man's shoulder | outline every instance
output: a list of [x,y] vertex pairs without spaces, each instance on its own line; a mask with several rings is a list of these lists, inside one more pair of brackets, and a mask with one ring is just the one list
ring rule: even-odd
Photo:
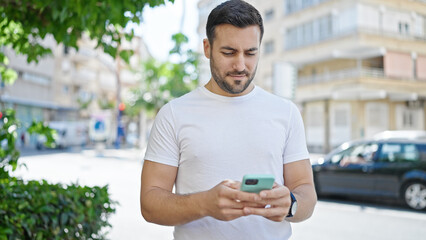
[[268,101],[277,105],[290,107],[295,106],[294,102],[289,99],[276,95],[260,87],[257,87],[260,94],[259,94],[264,100]]
[[163,106],[160,111],[174,112],[174,109],[187,106],[190,105],[199,100],[201,96],[199,87],[185,94],[170,101]]
[[200,87],[198,87],[193,90],[181,96],[170,101],[173,105],[178,104],[184,104],[188,102],[192,102],[195,100],[196,100],[201,97],[200,91]]

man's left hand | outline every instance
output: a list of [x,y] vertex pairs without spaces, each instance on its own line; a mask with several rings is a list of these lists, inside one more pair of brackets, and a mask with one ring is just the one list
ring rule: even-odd
[[259,215],[264,217],[273,221],[279,222],[283,221],[288,214],[291,203],[290,190],[285,186],[274,183],[273,189],[269,190],[264,190],[259,193],[260,199],[256,203],[267,207],[262,208],[246,207],[243,210],[246,215]]

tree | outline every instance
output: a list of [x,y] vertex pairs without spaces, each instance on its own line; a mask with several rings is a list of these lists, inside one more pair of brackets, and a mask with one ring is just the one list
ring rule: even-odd
[[175,44],[169,53],[170,60],[162,62],[152,59],[143,63],[141,69],[136,71],[141,77],[139,87],[131,91],[131,96],[127,101],[128,108],[126,110],[126,114],[133,116],[137,116],[139,112],[143,109],[151,115],[156,114],[163,105],[172,99],[181,96],[195,88],[198,83],[198,63],[199,54],[191,50],[184,47],[188,43],[188,39],[183,33],[177,33],[171,37]]
[[[163,4],[167,1],[173,3],[175,0],[122,0],[118,1],[84,0],[63,1],[51,0],[42,0],[38,1],[30,0],[2,0],[0,3],[0,47],[5,46],[11,47],[16,53],[26,55],[28,62],[37,62],[40,57],[51,53],[51,50],[40,45],[40,39],[44,39],[46,35],[51,34],[57,42],[78,49],[77,40],[81,38],[82,34],[86,33],[93,39],[97,41],[97,47],[102,47],[103,50],[115,59],[118,55],[126,61],[132,53],[128,51],[118,51],[117,48],[121,43],[123,30],[129,22],[140,23],[142,20],[142,12],[145,6],[153,7]],[[13,83],[17,76],[16,72],[8,68],[8,59],[0,49],[0,73],[1,81],[8,84]],[[130,40],[133,36],[133,30],[124,34],[126,38]]]
[[[8,109],[0,113],[0,239],[102,239],[100,228],[110,225],[106,222],[107,215],[115,211],[110,202],[107,188],[51,185],[44,181],[42,183],[33,181],[25,182],[9,175],[9,171],[14,171],[18,165],[19,152],[16,148],[15,143],[17,136],[16,130],[20,123],[12,109]],[[16,72],[8,67],[9,62],[3,51],[4,47],[9,47],[19,54],[25,55],[28,62],[37,62],[41,57],[52,53],[50,49],[44,47],[39,43],[48,35],[53,36],[57,43],[78,49],[77,41],[84,34],[97,41],[97,45],[116,60],[119,56],[127,62],[131,54],[131,51],[118,51],[123,35],[130,41],[133,36],[133,31],[125,32],[124,29],[129,22],[140,23],[142,19],[142,12],[145,6],[154,7],[175,0],[122,0],[118,1],[88,0],[59,1],[55,0],[0,0],[0,83],[12,84],[17,77]],[[52,143],[55,132],[40,122],[33,122],[28,131],[45,135],[48,143]],[[39,205],[29,203],[28,198],[36,201]]]

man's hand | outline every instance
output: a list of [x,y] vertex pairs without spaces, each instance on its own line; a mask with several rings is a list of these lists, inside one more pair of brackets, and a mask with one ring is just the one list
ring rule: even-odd
[[309,158],[284,165],[283,169],[285,186],[274,183],[272,190],[265,190],[259,193],[260,200],[254,202],[259,205],[269,205],[270,207],[266,208],[250,207],[252,206],[245,207],[243,210],[246,215],[259,215],[271,220],[279,222],[284,220],[288,214],[291,203],[290,191],[294,194],[297,200],[298,206],[296,214],[292,217],[285,220],[295,222],[300,222],[306,220],[312,215],[317,199],[313,180],[312,169]]
[[213,188],[206,192],[205,191],[207,199],[203,202],[206,203],[206,215],[213,217],[219,220],[228,221],[233,220],[240,217],[248,215],[244,211],[245,207],[250,207],[254,208],[266,206],[256,202],[260,200],[259,194],[243,192],[239,190],[242,183],[235,181],[225,180]]
[[266,207],[256,207],[248,206],[243,209],[244,215],[259,215],[273,221],[279,222],[283,221],[288,214],[291,203],[290,190],[285,186],[274,183],[273,189],[269,190],[264,190],[259,193],[259,198],[255,202],[250,204],[257,204],[257,206],[268,206]]

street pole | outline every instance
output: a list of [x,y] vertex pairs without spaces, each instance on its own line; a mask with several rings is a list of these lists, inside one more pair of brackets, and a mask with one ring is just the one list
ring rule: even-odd
[[117,91],[116,94],[116,104],[117,124],[117,134],[115,144],[115,148],[118,149],[120,148],[120,143],[121,137],[123,134],[123,127],[121,122],[121,118],[122,112],[120,109],[121,99],[121,85],[120,72],[121,68],[120,61],[120,56],[119,54],[121,49],[120,48],[120,43],[117,48],[117,53],[115,58],[116,62],[116,72],[115,70],[116,76]]

